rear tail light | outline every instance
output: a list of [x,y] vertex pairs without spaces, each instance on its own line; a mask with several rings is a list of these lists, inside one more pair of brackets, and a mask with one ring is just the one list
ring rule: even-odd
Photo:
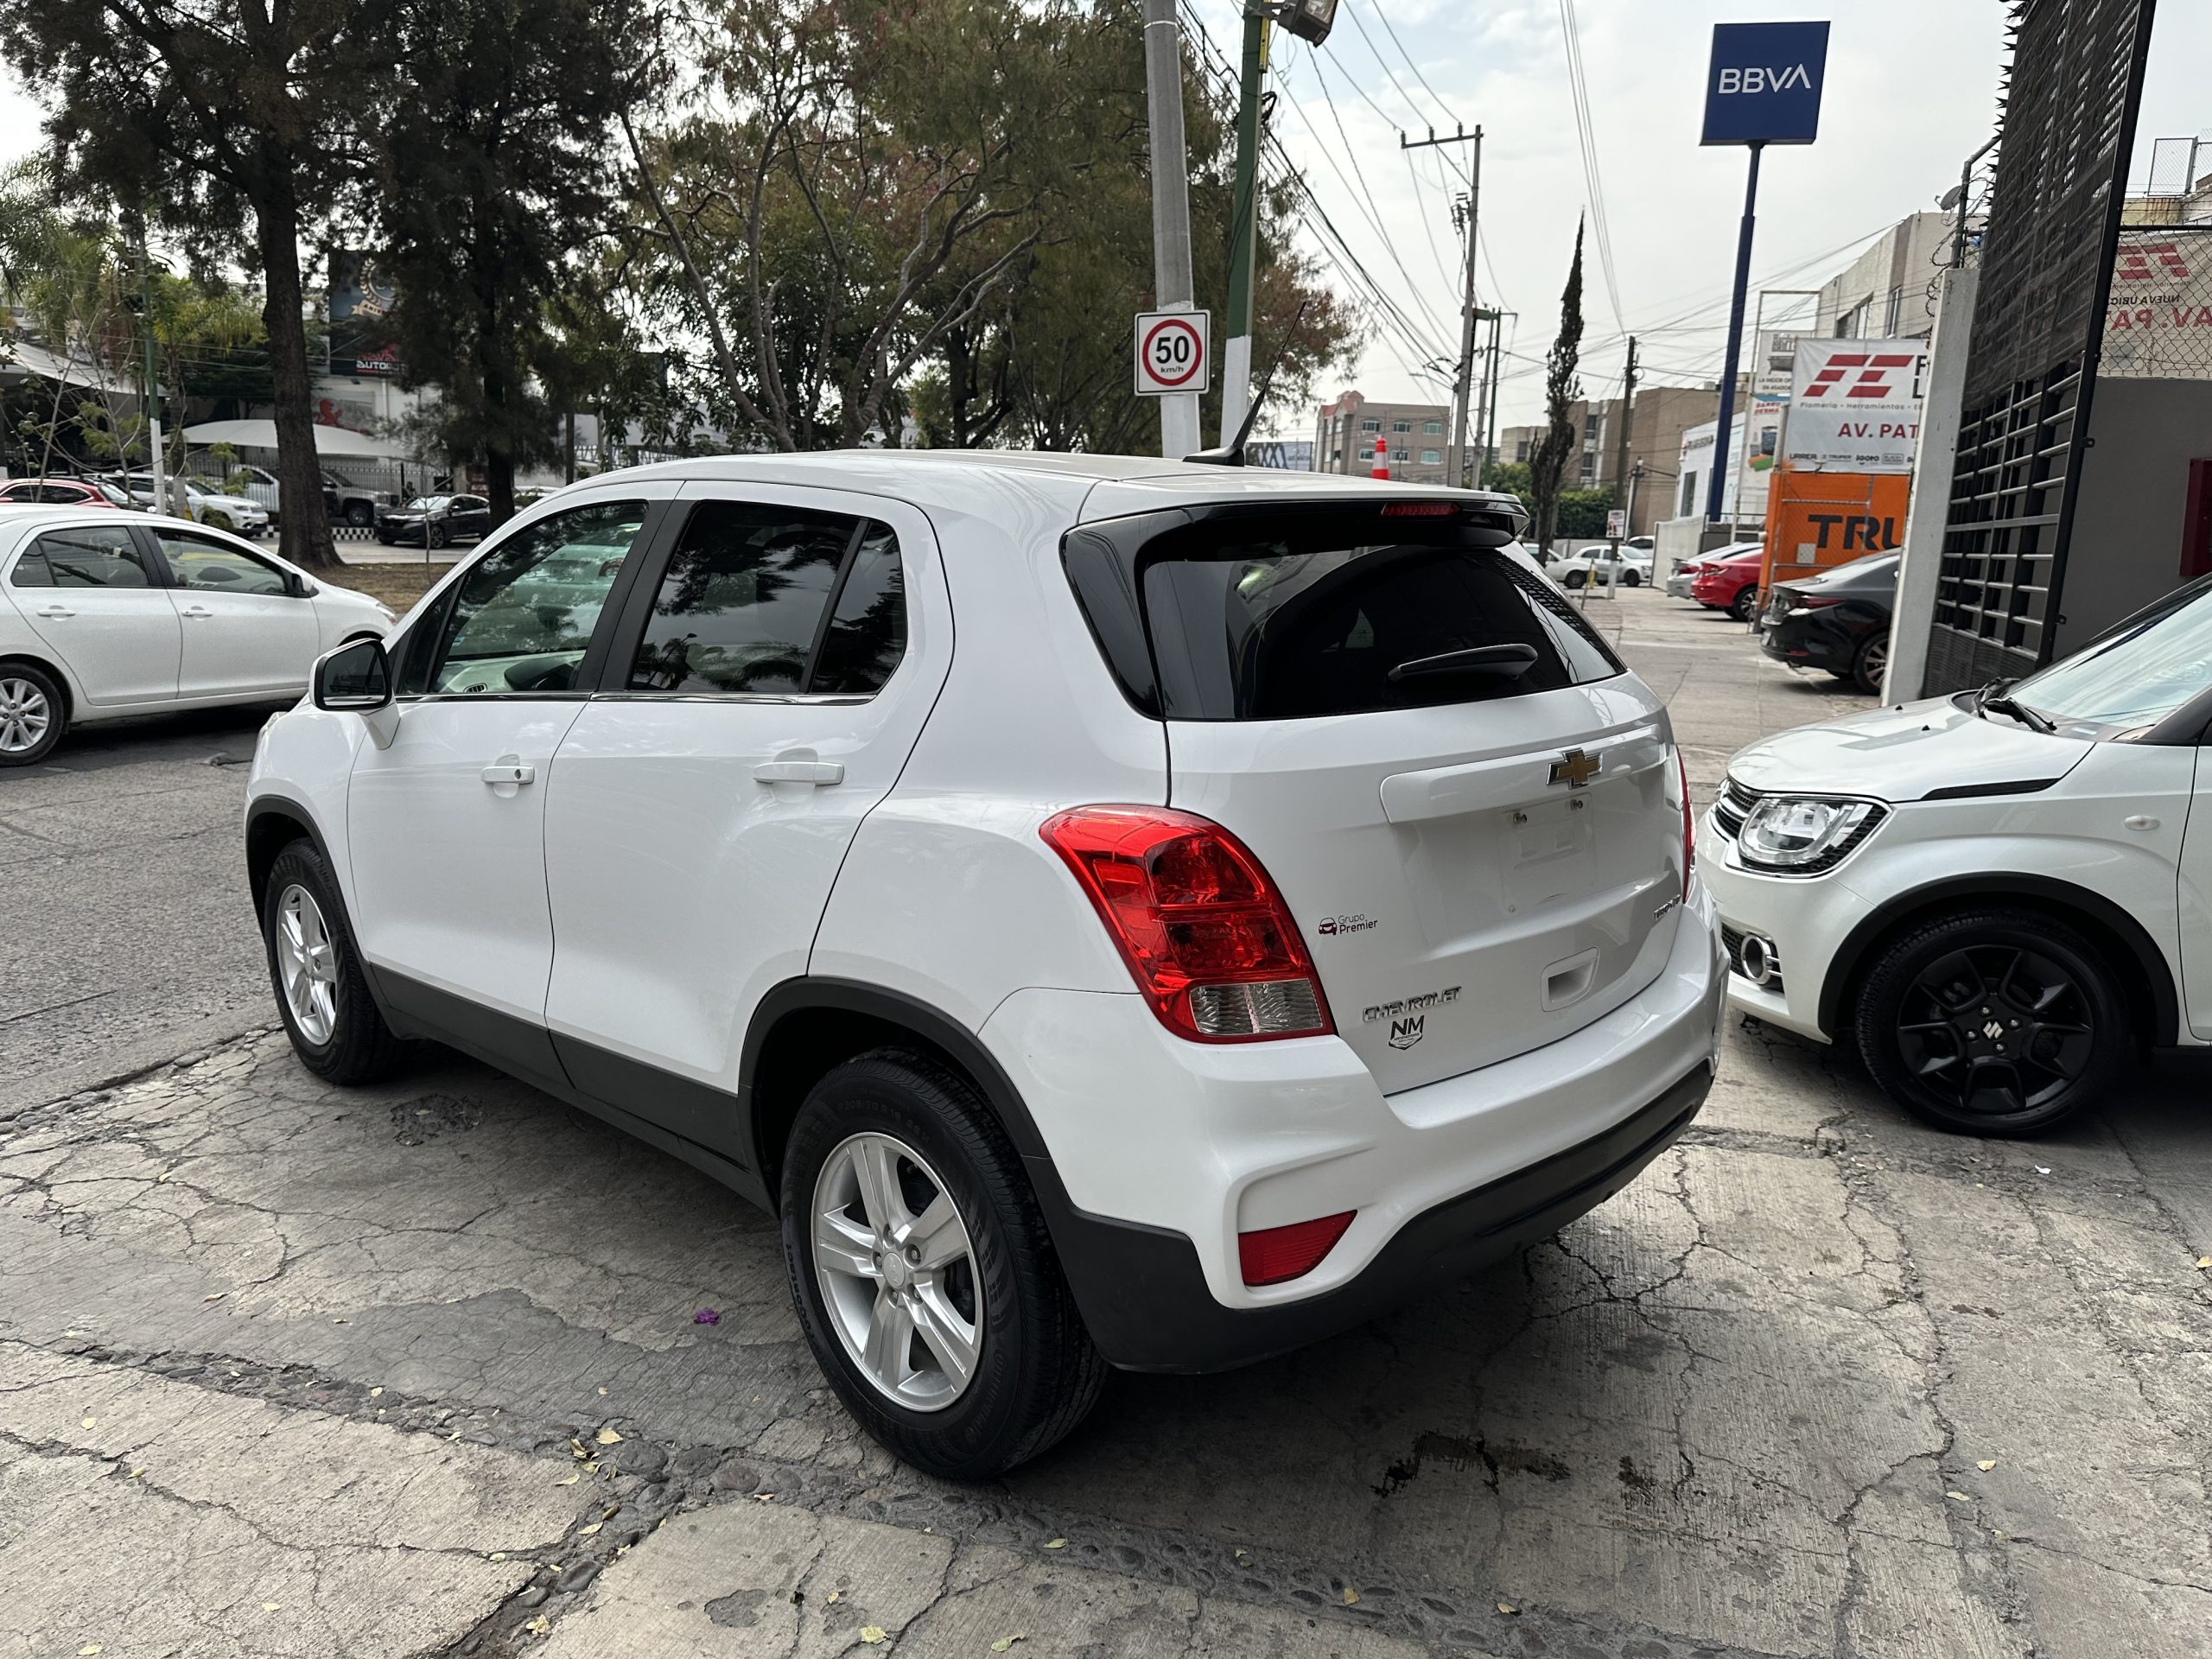
[[1300,1278],[1318,1266],[1349,1227],[1357,1212],[1348,1211],[1304,1222],[1237,1235],[1243,1281],[1248,1287],[1271,1285]]
[[1807,610],[1823,608],[1841,603],[1840,597],[1802,594],[1792,593],[1788,595],[1789,603],[1795,608]]
[[1306,950],[1279,892],[1256,859],[1223,827],[1192,814],[1163,808],[1093,805],[1061,812],[1041,826],[1040,836],[1066,861],[1087,892],[1139,986],[1164,1024],[1180,1036],[1198,1040],[1231,1042],[1325,1033],[1332,1030],[1324,995]]
[[1681,899],[1686,905],[1690,895],[1694,852],[1694,824],[1684,753],[1678,744],[1676,753],[1682,816],[1683,856]]

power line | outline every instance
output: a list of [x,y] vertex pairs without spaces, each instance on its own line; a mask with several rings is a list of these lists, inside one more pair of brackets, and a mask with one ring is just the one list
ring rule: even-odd
[[1558,0],[1571,91],[1588,198],[1602,272],[1617,327],[1625,334],[1595,137],[1582,61],[1573,0]]

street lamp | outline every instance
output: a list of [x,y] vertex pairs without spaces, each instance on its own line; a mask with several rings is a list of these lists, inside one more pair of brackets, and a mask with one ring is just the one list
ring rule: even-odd
[[1279,8],[1268,8],[1274,16],[1292,34],[1317,46],[1325,41],[1332,29],[1338,0],[1286,0]]

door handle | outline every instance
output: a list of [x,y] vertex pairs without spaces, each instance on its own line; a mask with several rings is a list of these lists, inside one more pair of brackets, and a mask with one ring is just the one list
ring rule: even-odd
[[484,767],[480,774],[481,779],[487,785],[524,785],[535,783],[535,766],[512,763],[499,763]]
[[214,613],[204,607],[196,604],[182,608],[180,613],[183,617],[192,619],[204,619],[212,617]]
[[844,772],[842,764],[808,758],[783,758],[755,766],[753,774],[757,781],[770,785],[785,783],[823,786],[837,785],[842,781]]
[[73,616],[76,613],[71,609],[58,604],[50,604],[37,610],[36,614],[41,618],[52,620],[63,620]]

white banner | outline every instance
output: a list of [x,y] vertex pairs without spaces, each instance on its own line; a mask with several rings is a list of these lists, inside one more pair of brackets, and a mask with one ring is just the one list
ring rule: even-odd
[[2116,259],[2099,371],[2100,377],[2153,377],[2200,379],[2212,378],[2212,233],[2134,228],[2122,232]]
[[1928,361],[1927,343],[1919,340],[1846,340],[1799,336],[1795,354],[1793,384],[1783,448],[1784,458],[1797,467],[1860,473],[1909,473],[1913,466]]

